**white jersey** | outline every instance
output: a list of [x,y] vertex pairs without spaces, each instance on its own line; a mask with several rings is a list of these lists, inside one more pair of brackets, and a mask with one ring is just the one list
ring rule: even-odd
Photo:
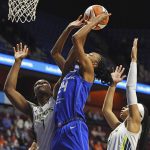
[[135,133],[128,131],[126,127],[125,128],[125,124],[124,122],[120,124],[116,129],[112,131],[108,139],[107,148],[107,150],[136,150],[137,144],[141,134],[141,127],[140,130],[138,133]]
[[54,108],[55,100],[51,97],[47,103],[43,106],[42,107],[31,103],[30,104],[33,110],[33,120],[34,130],[36,134],[37,142],[37,144],[39,148],[39,150],[50,150],[50,145],[52,138],[52,137],[54,134],[55,123],[54,120],[54,110],[53,112]]

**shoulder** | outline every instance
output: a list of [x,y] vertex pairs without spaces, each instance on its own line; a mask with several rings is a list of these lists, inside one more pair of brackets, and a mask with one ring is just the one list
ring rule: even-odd
[[36,104],[32,102],[27,100],[27,101],[30,105],[37,106]]
[[31,108],[36,107],[37,107],[39,106],[34,103],[29,101],[27,101],[28,103],[31,107]]

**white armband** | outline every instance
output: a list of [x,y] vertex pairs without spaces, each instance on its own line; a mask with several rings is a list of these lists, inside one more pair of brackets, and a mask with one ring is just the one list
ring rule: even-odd
[[137,99],[136,90],[137,76],[137,63],[135,62],[131,62],[130,65],[130,67],[127,79],[126,90],[127,104],[130,105],[137,104]]

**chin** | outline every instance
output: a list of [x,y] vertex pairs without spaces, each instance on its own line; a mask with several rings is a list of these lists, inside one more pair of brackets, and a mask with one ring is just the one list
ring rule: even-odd
[[122,114],[121,116],[120,114],[120,118],[123,122],[125,119]]

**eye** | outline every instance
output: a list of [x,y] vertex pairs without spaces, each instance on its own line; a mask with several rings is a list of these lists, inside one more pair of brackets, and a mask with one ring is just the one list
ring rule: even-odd
[[43,84],[49,84],[47,82],[43,82]]

